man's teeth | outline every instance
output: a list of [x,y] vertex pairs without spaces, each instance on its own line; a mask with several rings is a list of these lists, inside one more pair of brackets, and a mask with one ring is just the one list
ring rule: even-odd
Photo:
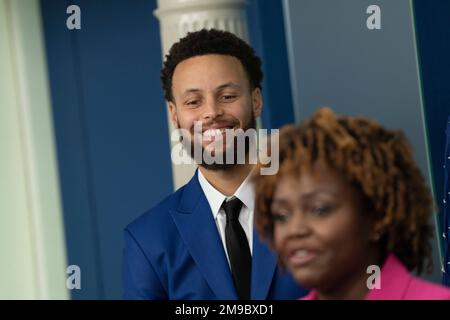
[[294,256],[300,257],[304,257],[308,255],[309,253],[309,251],[307,250],[298,250],[294,252]]
[[226,131],[226,129],[231,129],[229,128],[223,128],[221,129],[209,129],[207,130],[202,134],[206,137],[213,137],[217,135],[221,135],[225,133]]

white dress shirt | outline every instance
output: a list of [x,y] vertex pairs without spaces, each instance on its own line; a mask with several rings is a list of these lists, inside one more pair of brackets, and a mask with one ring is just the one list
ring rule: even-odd
[[198,180],[210,206],[224,249],[229,265],[230,263],[226,247],[225,235],[226,217],[225,211],[221,206],[225,199],[230,199],[237,197],[243,204],[239,216],[239,221],[247,237],[251,255],[253,250],[252,243],[253,245],[253,228],[254,206],[254,192],[253,187],[249,180],[250,178],[250,174],[242,183],[232,197],[227,197],[211,185],[200,171],[198,169]]

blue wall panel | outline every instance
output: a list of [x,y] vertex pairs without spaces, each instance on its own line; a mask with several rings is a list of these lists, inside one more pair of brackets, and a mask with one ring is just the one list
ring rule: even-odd
[[282,1],[264,0],[253,0],[248,2],[247,13],[250,43],[254,48],[263,61],[263,70],[264,74],[263,87],[263,107],[262,120],[264,128],[279,128],[285,124],[295,122],[294,116],[289,71],[284,25]]
[[[66,238],[69,264],[79,264],[82,274],[82,289],[72,291],[72,298],[95,299],[115,299],[121,297],[122,228],[133,219],[173,191],[166,111],[160,84],[161,52],[158,20],[153,16],[156,0],[136,0],[131,4],[126,1],[60,1],[42,0],[42,7],[50,80],[63,202]],[[66,27],[66,7],[72,3],[81,7],[81,30],[70,31]]]

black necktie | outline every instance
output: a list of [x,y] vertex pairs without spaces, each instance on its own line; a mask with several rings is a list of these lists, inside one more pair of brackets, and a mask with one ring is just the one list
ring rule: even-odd
[[233,279],[240,300],[246,300],[250,299],[251,266],[251,256],[248,241],[244,231],[238,219],[242,204],[242,203],[237,197],[229,201],[225,201],[222,205],[226,214],[226,221],[225,234],[227,251],[230,262]]

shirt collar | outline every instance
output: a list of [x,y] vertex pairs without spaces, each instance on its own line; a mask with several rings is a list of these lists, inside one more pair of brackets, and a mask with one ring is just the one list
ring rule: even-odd
[[253,171],[252,171],[241,184],[237,190],[236,191],[234,195],[235,196],[240,199],[245,206],[251,211],[255,210],[254,209],[254,204],[255,200],[254,193],[253,185],[251,183],[251,176]]
[[223,194],[211,185],[203,175],[199,169],[198,172],[198,179],[202,189],[203,190],[208,202],[210,205],[214,219],[216,219],[220,209],[225,199],[229,198],[236,197],[242,201],[243,205],[245,205],[250,211],[254,211],[254,192],[253,187],[250,181],[251,173],[245,179],[238,188],[232,197],[228,197]]

